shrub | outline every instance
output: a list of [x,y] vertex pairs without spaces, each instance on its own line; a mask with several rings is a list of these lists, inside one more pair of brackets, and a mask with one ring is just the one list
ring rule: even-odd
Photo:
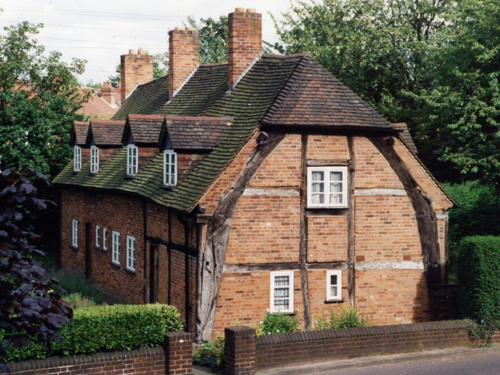
[[84,296],[80,293],[72,293],[67,295],[62,298],[65,301],[69,303],[72,309],[78,309],[91,307],[96,305],[96,302],[91,298]]
[[278,312],[279,313],[266,313],[264,319],[262,323],[262,328],[263,334],[271,334],[279,333],[298,332],[298,319],[296,316],[294,317]]
[[217,335],[215,339],[202,344],[193,352],[193,363],[198,365],[210,367],[212,371],[219,372],[223,370],[224,364],[224,354],[225,338],[221,335]]
[[67,355],[93,353],[98,351],[127,350],[149,346],[158,346],[163,343],[165,333],[182,330],[182,326],[179,312],[172,306],[157,304],[149,305],[119,305],[97,306],[75,310],[73,320],[69,323],[64,325],[61,330],[62,340],[61,344],[53,344],[50,348],[45,348],[34,337],[31,345],[12,348],[7,353],[8,360],[23,360],[33,358],[43,358],[56,352]]
[[368,326],[368,319],[362,314],[358,312],[356,307],[344,306],[338,314],[334,311],[331,312],[330,317],[330,329],[346,328],[359,327],[364,327]]
[[460,311],[463,317],[472,319],[478,322],[500,319],[500,237],[488,236],[475,236],[463,238],[458,248],[457,261],[457,271],[459,290],[459,299]]

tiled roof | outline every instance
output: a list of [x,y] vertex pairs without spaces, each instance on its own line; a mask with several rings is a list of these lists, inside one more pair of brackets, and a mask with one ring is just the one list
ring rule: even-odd
[[114,120],[126,120],[128,114],[153,114],[160,106],[168,101],[168,76],[164,76],[145,84],[139,85],[124,102],[121,107],[112,118]]
[[102,97],[100,95],[95,89],[91,88],[81,88],[82,95],[85,95],[85,92],[90,92],[90,94],[87,101],[83,103],[81,109],[80,107],[79,112],[85,115],[91,119],[109,119],[119,110],[120,106],[118,103],[120,101],[119,96],[117,100],[116,98],[117,96],[113,88],[113,94],[115,97],[115,103],[111,104]]
[[125,121],[99,120],[91,120],[87,138],[87,144],[93,144],[99,147],[104,146],[121,146],[122,144],[123,130],[124,132]]
[[350,128],[354,127],[363,128],[375,128],[392,129],[391,124],[370,106],[338,80],[311,56],[307,55],[302,58],[291,78],[265,117],[263,123],[269,125],[304,126],[321,126]]
[[129,139],[125,139],[130,135],[136,145],[155,145],[159,144],[161,134],[164,124],[164,116],[158,115],[131,115],[128,116],[124,133],[124,144]]
[[406,123],[394,123],[392,124],[394,128],[402,130],[399,134],[399,137],[407,147],[407,148],[415,154],[418,154],[418,150],[409,131]]
[[87,122],[83,122],[75,121],[71,132],[71,137],[70,144],[73,145],[77,145],[82,146],[86,144],[87,135],[89,128],[89,123]]
[[182,116],[166,116],[167,130],[173,145],[174,150],[186,149],[209,150],[213,149],[220,138],[232,123],[232,117],[204,117]]

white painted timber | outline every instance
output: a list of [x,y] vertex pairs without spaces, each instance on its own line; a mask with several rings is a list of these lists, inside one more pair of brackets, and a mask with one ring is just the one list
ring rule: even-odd
[[355,270],[385,270],[389,269],[406,270],[423,270],[424,268],[423,262],[408,261],[394,262],[385,262],[382,261],[378,262],[355,262]]
[[243,195],[250,196],[300,196],[300,193],[298,189],[289,189],[269,188],[246,188],[243,193]]
[[354,191],[354,195],[357,196],[370,196],[381,195],[400,196],[406,196],[407,194],[405,190],[403,189],[355,189]]

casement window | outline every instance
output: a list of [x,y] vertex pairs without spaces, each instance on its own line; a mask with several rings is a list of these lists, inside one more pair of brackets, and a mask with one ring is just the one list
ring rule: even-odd
[[343,271],[337,270],[331,270],[327,272],[327,301],[337,301],[342,300],[342,282],[341,273]]
[[94,174],[97,174],[99,169],[99,148],[95,146],[91,146],[90,155],[90,159],[91,163],[90,168],[90,172]]
[[72,222],[72,247],[77,248],[78,246],[78,221],[75,219],[73,219]]
[[127,236],[126,246],[126,269],[130,271],[135,271],[135,237]]
[[164,150],[164,171],[163,186],[175,186],[177,183],[177,155],[174,151],[170,150]]
[[128,145],[127,148],[127,175],[130,176],[134,176],[137,174],[138,170],[138,147],[134,145]]
[[107,228],[102,228],[102,249],[103,251],[107,251]]
[[77,172],[81,171],[81,147],[75,145],[74,148],[74,172]]
[[119,260],[120,250],[120,233],[115,231],[112,231],[112,263],[118,265],[120,264]]
[[100,233],[100,227],[97,225],[96,224],[95,231],[95,247],[98,248],[99,248],[100,238],[99,239]]
[[277,312],[288,313],[293,313],[294,308],[293,291],[294,279],[294,275],[293,271],[281,271],[277,272],[271,272],[271,302],[270,311],[273,313]]
[[347,208],[347,167],[308,167],[307,186],[308,191],[307,198],[307,206],[310,208]]

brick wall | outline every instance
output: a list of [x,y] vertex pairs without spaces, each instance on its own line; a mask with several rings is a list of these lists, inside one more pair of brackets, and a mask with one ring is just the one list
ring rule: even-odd
[[[279,368],[302,364],[341,359],[402,353],[467,346],[472,344],[467,330],[463,321],[442,321],[437,322],[371,327],[355,328],[268,335],[262,336],[256,339],[255,364],[253,371],[271,368]],[[249,348],[245,351],[241,350],[234,357],[240,361],[232,359],[235,363],[231,365],[232,369],[245,368],[246,374],[252,374],[250,364],[253,363],[253,355],[250,329],[246,327],[235,327],[226,331],[226,355],[240,348]],[[230,372],[226,367],[226,375],[244,373],[235,371]],[[233,345],[236,349],[227,347]]]
[[41,360],[33,360],[9,364],[11,374],[18,375],[70,375],[85,374],[108,375],[128,374],[133,375],[183,375],[192,373],[192,341],[189,334],[184,332],[168,333],[165,338],[165,349],[160,347],[150,348],[144,348],[136,350],[101,353],[86,355],[62,357],[51,357]]

